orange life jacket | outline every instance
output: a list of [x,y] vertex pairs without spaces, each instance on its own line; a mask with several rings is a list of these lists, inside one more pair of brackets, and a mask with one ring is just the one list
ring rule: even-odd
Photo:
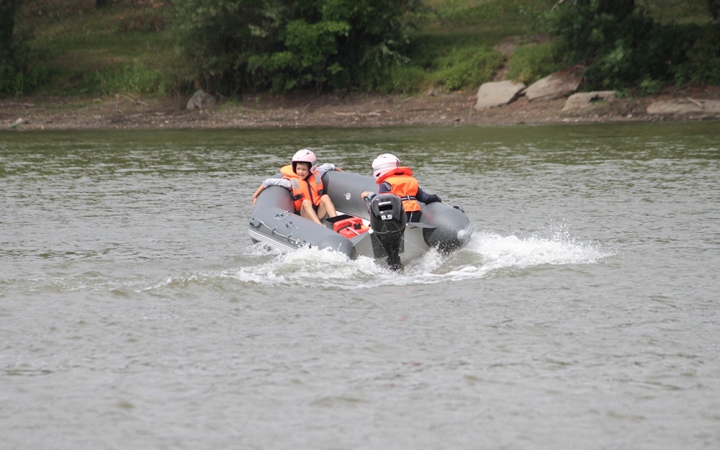
[[400,167],[391,171],[377,179],[377,184],[380,185],[384,182],[390,183],[392,193],[402,199],[403,207],[405,212],[420,211],[421,207],[415,196],[418,190],[418,181],[412,175],[411,169],[407,167]]
[[320,204],[320,198],[324,193],[324,187],[321,176],[317,172],[310,175],[307,179],[303,180],[294,172],[291,165],[286,165],[279,170],[284,176],[284,178],[290,180],[292,187],[292,199],[294,203],[295,211],[300,211],[303,199],[309,199],[315,207]]

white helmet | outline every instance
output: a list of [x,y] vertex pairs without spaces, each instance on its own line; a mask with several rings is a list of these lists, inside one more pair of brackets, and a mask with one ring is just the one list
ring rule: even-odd
[[298,151],[293,155],[292,160],[292,169],[296,174],[296,166],[298,162],[305,162],[310,164],[310,171],[311,173],[315,172],[317,165],[317,158],[313,152],[307,149],[303,149]]
[[374,178],[379,178],[381,177],[391,170],[395,169],[400,167],[400,161],[397,157],[392,154],[387,153],[379,155],[373,162],[372,165]]

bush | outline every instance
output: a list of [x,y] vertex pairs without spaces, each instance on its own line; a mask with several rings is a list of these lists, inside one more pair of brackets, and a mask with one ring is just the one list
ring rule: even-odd
[[416,66],[404,65],[395,65],[383,72],[379,71],[371,73],[360,79],[360,87],[369,90],[373,90],[381,93],[388,94],[395,93],[410,94],[414,93],[421,89],[425,83],[427,76],[425,72],[422,68]]
[[30,93],[48,81],[49,77],[47,69],[43,67],[28,67],[24,70],[8,71],[0,74],[0,93],[8,94],[18,96]]
[[574,2],[564,2],[549,16],[550,32],[560,38],[561,53],[565,55],[564,62],[568,64],[580,63],[586,65],[584,76],[589,89],[627,89],[638,88],[641,94],[650,94],[658,91],[663,84],[673,82],[680,84],[687,82],[717,84],[720,78],[717,68],[720,60],[720,47],[717,28],[711,24],[701,26],[693,23],[679,24],[675,23],[663,24],[651,20],[642,9],[637,8],[633,0],[578,0]]
[[160,70],[149,68],[141,64],[127,65],[113,70],[97,71],[93,74],[87,84],[95,92],[104,94],[123,93],[154,94],[163,94],[171,91],[171,84],[167,81],[172,78]]
[[404,62],[403,48],[408,43],[407,34],[410,25],[405,19],[406,15],[420,9],[420,0],[176,0],[175,33],[180,44],[180,50],[188,64],[184,76],[188,80],[199,81],[204,87],[232,94],[242,91],[267,89],[282,91],[298,88],[313,87],[319,90],[329,87],[337,89],[360,85],[363,79],[373,79],[368,73],[385,74],[395,65]]
[[34,65],[35,56],[26,46],[27,36],[17,32],[15,25],[15,20],[19,12],[20,0],[4,0],[0,5],[0,94],[22,95],[31,92],[47,80],[48,74],[46,69]]
[[720,84],[720,28],[709,24],[700,30],[698,34],[698,38],[692,41],[688,47],[686,54],[686,61],[676,66],[672,72],[676,84],[681,85],[685,83],[700,84],[705,83],[715,85]]
[[468,87],[476,87],[490,80],[505,58],[501,53],[488,47],[484,46],[456,49],[438,60],[439,70],[431,75],[431,79],[434,85],[442,85],[448,90],[456,90]]
[[521,82],[529,85],[540,79],[557,71],[564,67],[560,57],[556,56],[556,44],[552,42],[547,42],[534,45],[526,45],[517,47],[514,51],[509,62],[509,69],[506,78]]

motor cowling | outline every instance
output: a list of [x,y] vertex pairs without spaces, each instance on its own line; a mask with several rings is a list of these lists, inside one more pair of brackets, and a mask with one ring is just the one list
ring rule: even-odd
[[370,224],[374,235],[385,251],[388,265],[393,270],[398,270],[403,268],[399,255],[402,240],[406,224],[406,219],[401,199],[393,194],[379,194],[373,198],[370,204]]

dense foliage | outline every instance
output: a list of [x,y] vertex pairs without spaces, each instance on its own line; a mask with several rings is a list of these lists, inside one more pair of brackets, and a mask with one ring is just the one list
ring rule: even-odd
[[710,14],[714,21],[716,21],[720,20],[720,0],[707,0],[708,4],[708,9]]
[[679,85],[686,82],[720,84],[720,37],[718,27],[711,25],[668,23],[664,24],[654,21],[632,0],[577,0],[562,2],[550,16],[550,32],[559,38],[559,49],[557,53],[563,55],[565,63],[581,63],[586,65],[585,74],[588,89],[603,88],[623,89],[638,87],[643,94],[656,92],[664,83],[673,82]]
[[348,88],[393,93],[408,93],[471,90],[492,79],[503,64],[513,47],[507,77],[529,83],[574,63],[585,67],[585,89],[618,89],[650,94],[669,84],[720,84],[720,0],[106,0],[0,0],[0,94],[22,95],[40,87],[40,92],[57,95],[158,94],[187,92],[199,87],[229,96],[245,91],[286,91],[309,88],[334,92]]
[[205,87],[230,93],[245,90],[267,89],[282,91],[304,87],[341,89],[365,84],[380,72],[387,71],[404,60],[403,49],[408,41],[409,24],[406,18],[407,14],[418,10],[421,4],[419,0],[175,0],[176,30],[181,52],[187,62],[185,79],[194,80]]
[[0,5],[0,93],[7,93],[13,88],[12,83],[20,69],[18,66],[18,48],[14,38],[15,22],[15,16],[17,8],[18,0],[4,0]]
[[509,79],[519,81],[527,85],[531,84],[546,76],[551,74],[563,68],[563,65],[556,56],[556,48],[551,41],[534,45],[523,45],[519,46],[515,49],[509,62],[509,68],[506,77]]
[[43,82],[47,77],[47,71],[44,67],[33,65],[33,56],[26,44],[26,38],[18,33],[16,27],[16,21],[21,5],[21,0],[1,0],[0,5],[0,95],[5,94],[20,95],[30,92]]

